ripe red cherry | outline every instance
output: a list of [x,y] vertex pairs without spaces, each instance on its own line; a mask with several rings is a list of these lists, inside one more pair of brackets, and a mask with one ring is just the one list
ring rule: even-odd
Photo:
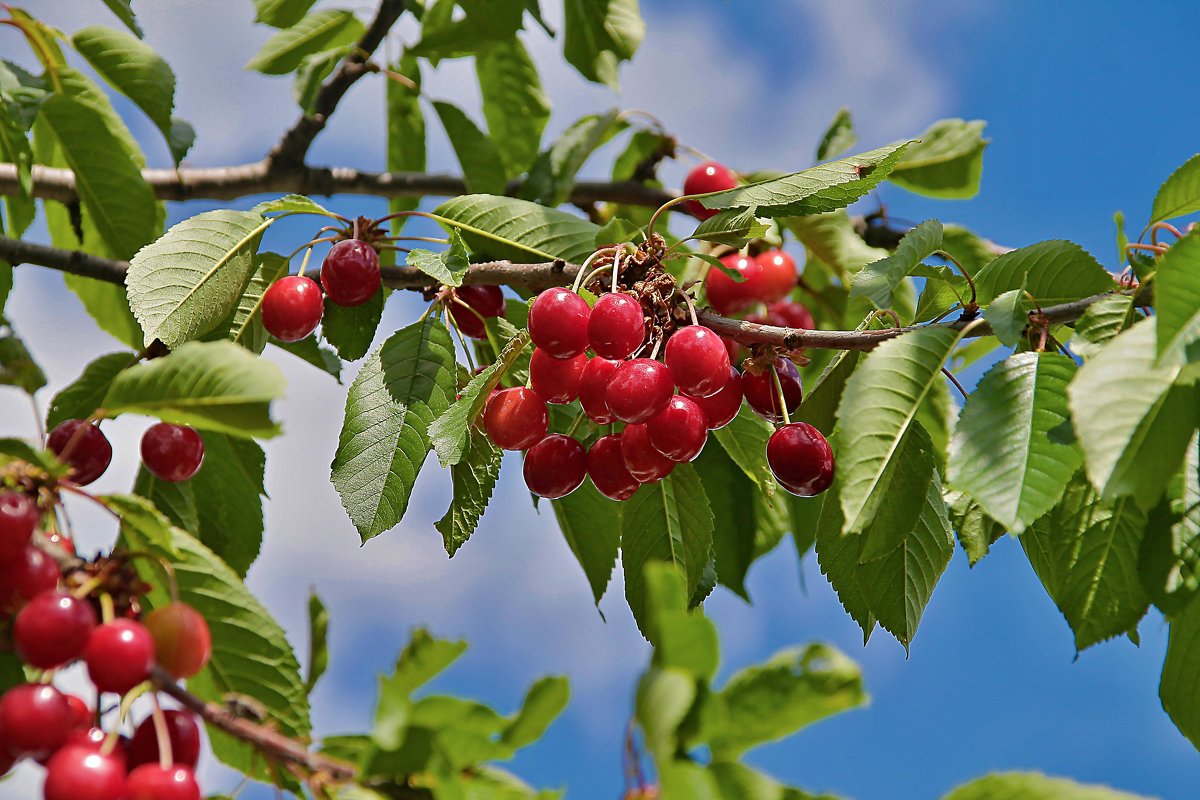
[[696,324],[676,331],[668,341],[664,353],[664,361],[681,392],[693,397],[701,397],[714,394],[727,382],[730,364],[729,354],[720,336],[708,329]]
[[797,272],[795,260],[783,250],[773,249],[760,253],[755,260],[763,267],[762,284],[764,293],[762,299],[768,302],[780,300],[788,295],[797,284]]
[[529,371],[531,388],[548,403],[559,404],[570,403],[579,396],[581,379],[589,358],[584,353],[568,358],[554,358],[539,348],[535,348],[531,357]]
[[[783,416],[771,370],[768,369],[757,375],[747,371],[742,378],[742,389],[746,400],[754,411],[764,418],[774,422],[782,421]],[[795,364],[787,358],[780,357],[775,361],[774,365],[789,413],[793,412],[800,404],[803,398],[803,394],[800,376]]]
[[2,492],[0,496],[0,564],[19,557],[29,543],[39,518],[38,510],[35,504],[27,495],[16,492]]
[[187,678],[196,674],[208,663],[212,650],[211,634],[204,617],[191,606],[181,602],[174,602],[154,610],[140,620],[154,640],[154,657],[160,667],[177,679]]
[[673,469],[676,463],[654,448],[650,441],[646,423],[629,424],[621,434],[621,443],[623,460],[631,476],[641,483],[652,483],[666,477]]
[[155,642],[148,630],[139,622],[126,619],[117,619],[93,629],[83,656],[88,669],[89,678],[100,692],[109,692],[122,695],[147,679],[155,663]]
[[738,415],[743,399],[743,378],[736,368],[730,367],[728,379],[724,386],[714,394],[704,398],[693,398],[696,403],[703,411],[707,420],[707,426],[711,431],[723,427],[728,424]]
[[158,422],[146,430],[141,441],[141,454],[144,466],[155,476],[164,481],[177,482],[188,480],[198,472],[204,457],[204,443],[199,433],[189,426]]
[[811,497],[826,491],[833,481],[835,468],[833,451],[824,436],[810,424],[797,422],[782,426],[772,434],[767,444],[767,459],[772,472],[783,487],[792,494],[804,497]]
[[38,595],[56,588],[60,575],[60,570],[53,558],[37,547],[31,544],[26,546],[16,558],[0,564],[0,612],[13,611]]
[[588,321],[591,310],[584,299],[577,294],[564,288],[551,288],[540,293],[530,309],[528,323],[529,334],[534,344],[555,358],[568,358],[584,353],[588,346]]
[[754,259],[736,252],[723,256],[720,260],[726,267],[742,274],[746,279],[739,283],[719,269],[710,266],[705,278],[705,286],[709,304],[720,314],[727,315],[743,310],[753,304],[762,300],[763,282],[763,267]]
[[641,304],[629,294],[617,292],[601,295],[592,310],[587,325],[588,340],[597,355],[612,359],[624,359],[636,351],[643,343],[645,336],[645,322]]
[[378,253],[366,242],[354,238],[335,243],[325,258],[320,276],[322,286],[331,301],[340,306],[356,306],[365,303],[380,289],[381,275]]
[[746,349],[734,339],[726,337],[721,337],[726,348],[731,365],[736,365],[746,357]]
[[813,330],[817,327],[810,312],[803,304],[785,299],[767,305],[767,312],[764,321],[768,324],[784,327]]
[[706,414],[695,401],[685,396],[680,395],[671,397],[666,407],[646,423],[646,429],[652,446],[674,462],[689,462],[696,458],[704,447],[708,434]]
[[675,387],[670,372],[664,363],[648,358],[639,358],[622,363],[608,385],[605,395],[606,404],[617,418],[630,423],[644,422],[664,408],[672,395]]
[[506,306],[505,299],[500,287],[491,285],[457,287],[453,292],[467,307],[452,301],[447,306],[455,323],[463,334],[469,337],[482,340],[487,338],[486,327],[483,318],[504,316]]
[[[199,727],[193,715],[185,711],[168,710],[163,712],[169,738],[174,764],[193,767],[198,763],[201,747],[201,739]],[[148,717],[137,727],[127,748],[130,766],[135,767],[145,764],[159,762],[159,747],[153,717]]]
[[323,315],[323,297],[319,286],[311,278],[296,275],[284,277],[272,283],[264,294],[262,302],[262,321],[266,331],[280,341],[293,342],[305,338],[315,330]]
[[572,437],[561,434],[550,434],[529,449],[524,461],[523,472],[526,484],[531,492],[544,498],[555,499],[568,495],[582,484],[587,468],[587,456],[582,444]]
[[506,450],[521,450],[528,449],[546,436],[549,421],[546,401],[531,388],[517,387],[500,390],[487,402],[484,415],[484,427],[488,436],[496,446]]
[[75,695],[67,694],[65,696],[72,714],[73,724],[73,730],[87,730],[91,728],[95,721],[95,715],[93,711],[86,703],[83,699]]
[[621,444],[622,434],[610,434],[600,438],[593,443],[587,452],[587,471],[598,491],[604,496],[616,501],[623,501],[632,496],[640,485],[638,480],[632,476],[625,464]]
[[201,794],[193,772],[189,767],[176,765],[165,769],[157,764],[144,764],[134,769],[130,774],[125,784],[125,794],[122,800],[199,800]]
[[48,763],[43,793],[44,800],[125,800],[126,770],[122,759],[116,755],[106,755],[92,748],[83,746],[66,746],[55,753]]
[[73,726],[74,718],[65,696],[52,686],[44,684],[26,684],[12,688],[0,698],[0,727],[4,732],[4,743],[7,750],[15,756],[25,756],[35,759],[46,757],[62,745]]
[[616,417],[608,406],[605,398],[607,389],[621,362],[600,357],[594,357],[588,361],[581,375],[579,398],[584,411],[591,420],[598,424],[610,424],[616,421]]
[[92,483],[106,471],[112,459],[112,446],[98,427],[83,420],[66,420],[54,428],[49,435],[47,443],[50,450],[65,464],[71,468],[68,476],[80,486]]
[[76,659],[81,655],[96,624],[96,613],[87,602],[56,591],[47,591],[33,598],[18,614],[13,625],[12,638],[18,654],[26,664],[41,669],[54,669]]
[[[687,195],[704,194],[736,188],[737,180],[732,171],[723,165],[716,162],[709,161],[699,165],[690,171],[683,184],[683,194]],[[699,201],[687,200],[682,203],[683,210],[703,221],[715,215],[719,211],[705,208]]]

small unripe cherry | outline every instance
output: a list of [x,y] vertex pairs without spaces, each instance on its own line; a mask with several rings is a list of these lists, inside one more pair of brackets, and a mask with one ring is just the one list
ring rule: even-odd
[[570,358],[585,352],[588,346],[587,325],[591,310],[585,300],[576,293],[564,288],[556,287],[541,292],[530,308],[528,323],[529,335],[534,344],[555,358]]
[[682,395],[671,397],[665,408],[645,423],[648,436],[653,447],[665,456],[676,462],[689,462],[696,458],[703,449],[708,436],[707,419],[704,412],[694,400]]
[[48,448],[66,465],[70,468],[69,477],[80,486],[92,483],[106,471],[112,459],[112,447],[108,440],[98,427],[84,420],[75,419],[62,422],[50,432],[47,442]]
[[[769,368],[758,374],[747,371],[742,378],[742,390],[747,402],[755,412],[769,421],[780,422],[783,418],[772,370]],[[780,356],[774,363],[774,371],[778,376],[789,415],[798,408],[803,398],[803,394],[800,376],[795,364],[789,359]]]
[[773,249],[760,253],[755,259],[763,268],[762,278],[763,294],[763,300],[767,302],[777,301],[787,296],[795,287],[798,279],[796,264],[793,258],[783,250]]
[[127,619],[117,619],[93,629],[83,655],[90,679],[98,691],[123,695],[148,678],[155,664],[155,642],[148,630],[141,623]]
[[590,359],[584,369],[581,376],[579,395],[580,402],[589,419],[598,424],[611,424],[617,419],[607,404],[606,393],[609,384],[622,362],[597,356]]
[[466,306],[452,300],[446,305],[455,323],[463,334],[471,338],[483,340],[487,338],[486,326],[483,318],[503,316],[506,305],[504,296],[499,286],[488,285],[457,287],[453,292]]
[[623,359],[634,353],[643,343],[645,336],[645,320],[641,304],[631,295],[619,292],[601,295],[592,309],[588,320],[587,329],[590,345],[597,355],[612,359]]
[[581,485],[586,474],[587,458],[582,443],[570,436],[559,434],[550,434],[529,449],[525,457],[523,473],[526,484],[531,492],[541,497],[555,499],[568,495]]
[[622,434],[609,434],[598,439],[592,444],[587,453],[587,471],[598,491],[607,498],[617,501],[624,501],[633,495],[640,485],[638,480],[632,476],[625,464],[621,443]]
[[157,764],[144,764],[132,770],[125,783],[125,794],[122,800],[200,800],[201,794],[192,769],[177,765],[165,768]]
[[667,342],[664,353],[664,362],[669,369],[673,380],[681,392],[693,397],[704,397],[715,393],[727,382],[730,364],[727,348],[720,336],[705,327],[692,325],[675,332]]
[[20,556],[29,543],[38,522],[39,514],[35,503],[26,494],[10,491],[0,492],[0,565]]
[[763,280],[763,268],[757,261],[748,256],[734,252],[721,257],[720,262],[731,270],[735,270],[746,279],[742,282],[738,282],[716,267],[710,267],[705,277],[705,288],[709,304],[720,314],[727,315],[746,309],[751,305],[762,300]]
[[65,696],[50,684],[26,684],[12,688],[0,698],[0,727],[3,731],[5,748],[14,756],[23,756],[35,759],[44,758],[59,748],[66,739],[73,726],[73,715]]
[[30,544],[15,558],[0,564],[0,614],[14,611],[24,604],[38,595],[56,588],[60,577],[60,569],[52,557],[35,545]]
[[[199,727],[194,716],[188,712],[176,710],[165,710],[163,715],[168,734],[174,764],[195,767],[199,760],[201,748],[201,736]],[[129,763],[131,768],[150,763],[158,763],[160,754],[156,728],[153,717],[147,717],[136,729],[127,746]]]
[[768,441],[766,450],[768,463],[777,480],[790,493],[804,497],[812,497],[825,491],[832,484],[835,468],[833,451],[824,436],[812,425],[800,422],[784,425],[774,432]]
[[632,476],[641,483],[652,483],[666,477],[674,468],[675,462],[665,456],[651,445],[646,423],[629,424],[621,434],[622,454],[626,467]]
[[[712,160],[701,164],[691,170],[686,177],[683,186],[683,194],[688,195],[704,194],[731,189],[737,187],[737,178],[730,169]],[[718,211],[704,207],[698,200],[687,200],[682,203],[683,210],[699,219],[704,220],[716,215]]]
[[365,303],[381,288],[381,274],[378,254],[372,246],[358,239],[349,239],[335,243],[324,259],[320,276],[321,283],[330,301],[341,306],[356,306]]
[[212,652],[211,634],[203,616],[191,606],[181,602],[172,602],[145,615],[141,621],[153,639],[155,648],[155,659],[160,667],[177,679],[189,678],[202,670],[209,660]]
[[649,358],[637,358],[621,364],[612,378],[605,393],[605,399],[609,408],[618,419],[632,423],[644,422],[664,408],[674,392],[675,385],[665,364]]
[[531,356],[529,368],[530,385],[533,390],[548,403],[557,404],[570,403],[578,397],[582,375],[588,361],[586,354],[582,354],[568,358],[554,358],[536,346]]
[[203,439],[197,431],[189,426],[160,422],[147,429],[143,435],[140,447],[143,464],[152,475],[166,482],[178,482],[188,480],[198,472],[202,464],[205,450]]
[[546,436],[549,422],[548,411],[545,400],[531,388],[515,387],[498,391],[486,404],[484,415],[484,428],[494,445],[506,450],[526,450]]
[[267,332],[277,339],[287,342],[299,341],[313,332],[323,316],[324,302],[320,287],[309,276],[284,276],[270,285],[264,294],[262,302],[262,323]]
[[67,745],[58,750],[48,761],[43,792],[44,800],[126,800],[126,770],[122,759],[116,754],[105,754],[90,747],[75,745]]
[[58,591],[47,591],[33,598],[17,615],[13,624],[12,637],[17,652],[26,664],[41,669],[53,669],[73,661],[81,655],[96,624],[96,613],[88,602]]
[[692,398],[703,411],[707,421],[707,425],[710,430],[718,429],[727,425],[738,415],[743,399],[743,378],[736,368],[730,367],[729,376],[725,384],[715,394],[702,398]]

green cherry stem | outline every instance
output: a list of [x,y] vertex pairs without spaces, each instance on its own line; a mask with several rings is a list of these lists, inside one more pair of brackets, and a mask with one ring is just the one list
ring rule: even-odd
[[174,763],[174,756],[166,721],[163,711],[156,695],[152,693],[150,697],[152,709],[152,716],[159,752],[159,765],[164,771],[170,769]]
[[773,363],[770,368],[778,402],[781,410],[784,424],[786,425],[790,424],[790,417],[778,373]]

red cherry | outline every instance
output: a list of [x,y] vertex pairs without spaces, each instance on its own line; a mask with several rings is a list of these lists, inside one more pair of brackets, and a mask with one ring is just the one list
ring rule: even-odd
[[768,302],[780,300],[788,295],[797,284],[797,270],[795,260],[783,250],[773,249],[760,253],[755,259],[763,268],[762,284],[764,289],[764,294],[762,299]]
[[188,480],[198,472],[204,457],[204,443],[199,433],[189,426],[158,422],[146,430],[141,441],[141,456],[146,469],[159,479],[169,482],[178,482]]
[[[86,726],[73,728],[68,734],[63,744],[62,749],[74,747],[96,752],[100,752],[108,737],[102,729],[92,726]],[[126,769],[127,755],[126,749],[127,737],[122,736],[118,738],[117,745],[112,751],[111,756],[119,761],[123,770]]]
[[803,304],[785,299],[767,305],[767,312],[764,323],[778,326],[808,330],[813,330],[817,327],[810,312]]
[[[770,421],[779,422],[783,417],[771,368],[759,374],[747,372],[742,376],[742,389],[746,400],[754,411]],[[789,413],[793,412],[801,403],[803,394],[800,376],[795,364],[788,359],[781,357],[775,361],[774,365]]]
[[73,725],[74,719],[69,705],[64,695],[52,686],[44,684],[25,684],[11,689],[0,698],[0,728],[4,733],[4,743],[7,750],[15,756],[25,756],[36,759],[44,757],[61,747]]
[[93,711],[82,698],[71,694],[64,695],[71,710],[74,723],[73,730],[87,730],[91,728],[95,721],[95,715]]
[[587,456],[582,444],[572,437],[561,434],[550,434],[529,449],[524,461],[523,472],[526,484],[531,492],[544,498],[555,499],[568,495],[582,484],[587,468]]
[[559,404],[570,403],[579,396],[581,378],[588,361],[587,355],[583,354],[568,358],[556,358],[535,347],[531,357],[529,371],[531,388],[548,403]]
[[7,491],[0,493],[0,564],[15,559],[21,555],[28,544],[38,523],[39,515],[36,505],[27,495],[16,492]]
[[365,303],[380,289],[381,275],[378,253],[366,242],[354,238],[337,242],[325,257],[320,276],[322,286],[331,301],[340,306],[356,306]]
[[124,762],[119,756],[103,754],[89,747],[77,746],[67,746],[55,753],[48,763],[43,793],[44,800],[125,800],[126,774]]
[[125,784],[125,794],[122,800],[200,800],[201,794],[193,772],[190,768],[176,765],[166,769],[157,764],[144,764],[134,769],[130,774]]
[[93,629],[83,656],[88,669],[89,677],[99,692],[109,692],[122,695],[147,679],[155,663],[155,642],[148,630],[139,622],[126,619],[117,619]]
[[48,447],[62,462],[71,468],[68,476],[79,485],[86,485],[92,483],[106,471],[112,459],[112,446],[98,427],[83,420],[66,420],[54,428],[48,438]]
[[487,402],[484,415],[484,427],[490,439],[499,448],[509,450],[521,450],[528,449],[546,436],[549,422],[548,411],[545,400],[531,388],[516,387],[500,390]]
[[60,575],[59,567],[52,557],[34,545],[28,545],[16,559],[0,564],[0,612],[13,611],[38,595],[56,588]]
[[741,362],[746,356],[746,349],[734,339],[726,337],[721,337],[724,345],[726,348],[731,365],[735,365]]
[[587,325],[588,338],[591,346],[597,355],[612,359],[624,359],[636,351],[643,343],[645,336],[645,322],[641,304],[629,294],[615,292],[601,296],[592,310]]
[[709,304],[720,314],[727,315],[743,310],[753,304],[762,300],[763,282],[763,267],[757,261],[747,256],[734,252],[721,257],[720,261],[728,268],[741,273],[746,279],[739,283],[719,269],[710,266],[705,278],[705,286]]
[[626,426],[621,435],[621,443],[623,460],[631,476],[641,483],[652,483],[665,477],[673,470],[675,463],[654,448],[650,441],[646,424],[637,423]]
[[714,394],[727,382],[730,364],[729,354],[720,336],[708,329],[696,324],[676,331],[668,341],[664,353],[664,360],[675,383],[683,393],[693,397],[701,397]]
[[623,501],[632,496],[640,485],[638,480],[631,475],[625,463],[621,445],[622,434],[610,434],[600,438],[593,443],[587,452],[587,471],[598,491],[604,496],[616,501]]
[[564,288],[551,288],[540,293],[530,309],[528,323],[529,334],[535,345],[554,357],[569,358],[584,352],[588,346],[587,325],[591,310],[584,299],[577,294]]
[[768,441],[766,450],[768,463],[775,477],[788,492],[803,497],[811,497],[826,491],[833,481],[835,468],[833,452],[827,440],[818,430],[808,423],[797,422],[784,425],[774,432]]
[[667,406],[646,423],[646,429],[652,446],[674,462],[689,462],[696,458],[704,447],[708,434],[706,414],[695,401],[685,396],[679,395],[670,398]]
[[608,406],[605,398],[607,389],[621,362],[600,357],[594,357],[588,361],[581,375],[579,398],[584,411],[591,420],[598,424],[610,424],[616,421],[616,417]]
[[305,338],[315,330],[323,315],[323,297],[319,286],[311,278],[296,275],[284,277],[272,283],[264,294],[262,302],[262,321],[266,331],[280,341],[293,342]]
[[12,637],[16,650],[25,663],[40,669],[54,669],[76,659],[81,655],[96,624],[96,614],[88,602],[57,591],[47,591],[33,598],[18,614],[13,624]]
[[[738,185],[735,175],[725,166],[716,162],[707,161],[690,170],[683,184],[683,194],[688,195],[705,194],[734,188]],[[701,220],[705,220],[719,213],[717,210],[707,209],[699,201],[688,200],[681,203],[685,211]]]
[[647,358],[638,358],[623,363],[617,370],[606,389],[605,398],[607,405],[617,418],[630,423],[644,422],[664,408],[672,395],[675,387],[669,369],[661,362]]
[[738,415],[743,399],[743,378],[736,368],[730,367],[729,376],[725,385],[714,394],[704,398],[692,398],[703,411],[707,420],[707,427],[712,431],[728,424]]
[[160,667],[177,679],[188,678],[201,671],[208,662],[212,651],[211,635],[204,617],[191,606],[181,602],[174,602],[155,610],[144,616],[141,621],[153,639],[155,659]]
[[46,538],[49,543],[59,548],[69,556],[74,556],[77,554],[74,542],[69,536],[60,532],[52,532],[47,534]]
[[[201,747],[200,729],[193,715],[185,711],[168,710],[163,712],[169,738],[174,764],[193,767],[198,763]],[[159,749],[156,728],[152,717],[147,717],[137,728],[128,746],[129,766],[136,767],[145,764],[159,762]]]
[[483,340],[487,338],[486,327],[483,318],[504,316],[506,305],[501,287],[492,285],[458,287],[454,290],[455,294],[467,307],[452,301],[447,306],[455,323],[464,335],[473,338]]

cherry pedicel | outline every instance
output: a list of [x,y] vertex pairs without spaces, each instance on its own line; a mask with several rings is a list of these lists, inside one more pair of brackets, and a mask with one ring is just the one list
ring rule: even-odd
[[661,362],[647,358],[637,358],[621,364],[609,383],[605,393],[605,399],[609,408],[618,419],[632,423],[644,422],[664,408],[674,392],[675,386],[668,368]]
[[570,403],[579,396],[581,379],[588,360],[585,354],[567,358],[555,358],[539,348],[535,348],[530,358],[529,373],[531,388],[548,403],[557,404]]
[[742,389],[747,402],[755,412],[766,419],[775,422],[783,421],[785,415],[780,406],[775,379],[776,374],[783,393],[783,397],[789,414],[798,408],[803,398],[803,394],[800,376],[795,364],[787,358],[779,357],[774,363],[774,376],[770,367],[757,375],[748,371],[742,376]]
[[597,355],[612,359],[623,359],[634,353],[642,344],[645,338],[645,320],[641,304],[631,295],[618,292],[601,295],[592,309],[587,324],[587,332],[590,345]]
[[48,762],[43,793],[44,800],[126,800],[126,771],[123,759],[115,754],[105,754],[91,747],[75,745],[68,745],[58,750]]
[[83,655],[90,679],[99,692],[109,692],[122,695],[147,679],[155,663],[155,642],[147,629],[141,623],[128,619],[118,619],[93,629]]
[[755,259],[763,268],[762,279],[763,294],[762,299],[767,302],[777,301],[785,297],[793,290],[797,283],[797,272],[795,260],[785,251],[774,249],[761,252]]
[[196,430],[188,426],[159,422],[147,429],[141,439],[141,456],[146,469],[159,479],[169,482],[187,481],[199,471],[205,452],[203,439]]
[[727,381],[715,394],[701,398],[692,398],[703,411],[707,420],[707,425],[710,430],[719,429],[730,423],[738,415],[743,399],[743,378],[736,368],[730,367]]
[[668,341],[664,353],[664,362],[669,369],[673,380],[681,392],[693,397],[702,397],[714,394],[727,383],[730,364],[729,354],[720,336],[708,329],[698,325],[691,325],[675,332]]
[[597,356],[589,360],[581,375],[579,398],[584,411],[591,420],[598,424],[612,424],[617,418],[609,407],[605,398],[608,386],[622,362]]
[[36,596],[19,612],[13,624],[12,639],[18,653],[26,664],[41,669],[53,669],[75,660],[81,655],[96,624],[96,613],[88,602],[57,591],[49,591]]
[[500,390],[487,402],[484,414],[484,428],[492,442],[498,447],[507,450],[526,450],[546,436],[549,422],[548,411],[545,400],[531,388],[516,387]]
[[665,408],[649,420],[645,425],[651,445],[665,456],[675,462],[689,462],[696,458],[702,450],[707,439],[708,430],[706,414],[695,401],[685,396],[679,395],[671,398]]
[[323,315],[323,296],[320,288],[315,281],[305,276],[286,276],[274,282],[266,291],[262,301],[262,321],[267,332],[277,339],[287,342],[298,341],[305,338],[315,330]]
[[164,768],[158,764],[145,764],[133,769],[125,783],[125,793],[121,800],[200,800],[201,794],[193,772],[190,768],[178,765]]
[[609,434],[598,439],[590,447],[587,454],[587,471],[598,491],[604,496],[616,501],[624,501],[633,495],[641,484],[629,471],[625,464],[621,443],[622,434]]
[[583,298],[568,289],[555,287],[541,292],[530,309],[528,323],[529,334],[534,344],[555,358],[570,358],[585,352],[589,344],[588,339],[587,325],[591,310]]
[[804,497],[812,497],[825,491],[832,484],[835,468],[833,452],[827,440],[816,428],[806,423],[798,422],[784,425],[774,432],[767,443],[767,459],[771,470],[784,489],[793,494]]
[[26,756],[34,759],[43,758],[61,747],[73,727],[74,718],[65,696],[52,686],[44,684],[25,684],[11,689],[0,698],[0,728],[4,733],[4,744],[7,750],[15,756]]
[[[163,715],[169,738],[174,764],[193,767],[198,763],[201,747],[201,739],[199,727],[194,716],[188,712],[173,710],[165,710]],[[148,717],[138,726],[129,742],[127,749],[130,767],[135,767],[150,763],[158,764],[160,755],[156,729],[153,717]]]
[[463,304],[451,300],[447,305],[450,314],[461,333],[471,338],[482,340],[487,338],[486,326],[483,319],[503,316],[506,308],[505,298],[499,286],[489,285],[478,286],[464,286],[454,289],[454,294]]
[[320,275],[321,283],[332,303],[343,306],[356,306],[365,303],[381,288],[381,273],[378,253],[366,242],[356,239],[349,239],[335,243],[325,258]]
[[160,667],[177,679],[189,678],[201,671],[210,660],[212,649],[211,633],[203,616],[191,606],[181,602],[174,602],[155,610],[144,616],[141,621],[153,639],[155,659]]
[[705,285],[708,302],[719,314],[726,315],[738,312],[763,299],[762,295],[764,279],[763,267],[754,258],[734,252],[719,258],[722,264],[744,276],[745,280],[739,283],[720,269],[711,266],[705,277]]
[[48,437],[47,446],[65,464],[70,467],[69,477],[79,485],[86,485],[92,483],[106,471],[112,459],[112,446],[98,427],[83,420],[66,420],[54,428]]
[[525,457],[523,473],[526,484],[531,492],[544,498],[555,499],[568,495],[582,484],[587,470],[587,457],[583,445],[573,437],[561,434],[550,434],[529,449]]
[[[733,172],[723,165],[716,162],[709,161],[701,164],[691,170],[685,179],[683,186],[683,194],[688,195],[704,194],[731,189],[737,187],[737,180]],[[716,215],[718,211],[704,207],[698,200],[687,200],[682,203],[683,210],[700,220],[704,220]]]

